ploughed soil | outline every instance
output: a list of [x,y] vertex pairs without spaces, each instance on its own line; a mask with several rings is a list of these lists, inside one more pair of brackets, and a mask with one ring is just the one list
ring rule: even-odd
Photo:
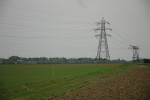
[[47,100],[150,100],[150,67],[139,65],[127,73],[125,74],[121,74],[117,76],[115,76],[111,75],[100,80],[87,84],[83,86],[78,89],[73,90],[62,94],[56,95],[55,95]]

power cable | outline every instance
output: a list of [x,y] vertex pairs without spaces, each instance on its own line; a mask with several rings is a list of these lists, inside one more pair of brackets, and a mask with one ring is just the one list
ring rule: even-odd
[[[68,15],[64,15],[64,12],[63,15],[61,15],[55,12],[50,12],[52,13],[49,12],[41,11],[33,9],[20,7],[11,5],[9,4],[10,5],[5,5],[5,8],[7,6],[8,7],[18,9],[22,9],[22,10],[31,12],[44,14],[51,15],[51,16],[55,15],[55,14],[59,16],[72,17],[83,17],[84,19],[88,17],[86,15],[86,17],[82,16],[76,16]],[[92,16],[89,17],[90,19],[91,17]],[[95,17],[95,16],[94,15],[94,17]]]
[[[139,42],[138,44],[136,40],[136,42],[132,40],[129,40],[131,39],[127,36],[119,34],[120,33],[126,34],[125,33],[120,31],[121,32],[119,32],[114,29],[113,28],[113,33],[117,34],[117,36],[118,36],[124,40],[129,42],[131,44],[135,44],[140,45]],[[118,28],[117,26],[117,30],[121,30]],[[115,31],[114,32],[114,30],[115,30]],[[140,43],[141,43],[141,42],[140,41]]]
[[131,45],[121,40],[114,37],[114,36],[110,37],[112,38],[112,40],[118,41],[116,42],[122,44],[127,46]]
[[119,34],[118,32],[114,31],[112,32],[118,35],[118,36],[127,42],[131,44],[139,44],[133,41],[128,38],[126,38]]
[[34,19],[30,19],[22,18],[18,18],[15,16],[16,17],[12,16],[0,15],[0,17],[9,18],[17,19],[18,20],[19,19],[23,21],[22,19],[27,20],[32,20],[33,21],[46,23],[53,24],[57,24],[55,25],[62,24],[79,24],[90,25],[94,23],[82,22],[80,21],[78,22],[74,21],[76,22],[71,21],[73,22],[69,21],[67,23],[67,20],[63,22],[59,21],[57,23],[55,22],[50,22],[48,21],[52,19],[48,19],[44,21],[40,21],[38,18],[36,21],[34,17],[33,16]]
[[52,37],[44,36],[46,37],[42,36],[43,37],[39,36],[24,36],[10,35],[0,35],[0,37],[14,38],[31,38],[44,39],[78,39],[82,38],[80,39],[86,38],[88,37],[82,36],[84,37],[79,36],[69,37]]
[[[33,26],[25,25],[19,24],[5,23],[0,23],[3,24],[10,25],[22,27],[28,27],[29,29],[38,28],[36,29],[43,28],[42,30],[38,30],[41,31],[45,31],[45,28],[44,30],[45,27],[41,27],[35,26],[37,27]],[[56,29],[49,29],[47,26],[46,28],[50,31],[86,31],[88,30],[77,29],[79,30],[75,29],[58,29],[60,28]]]

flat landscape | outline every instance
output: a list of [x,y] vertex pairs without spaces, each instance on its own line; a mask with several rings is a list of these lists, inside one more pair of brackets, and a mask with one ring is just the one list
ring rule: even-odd
[[150,0],[0,0],[0,100],[150,100],[150,38]]
[[[0,96],[1,100],[39,100],[43,99],[48,100],[46,99],[67,100],[78,99],[82,100],[86,99],[93,100],[105,98],[107,97],[109,99],[113,97],[115,99],[119,98],[124,97],[124,99],[130,98],[132,96],[134,98],[132,99],[139,98],[149,98],[147,95],[149,94],[147,89],[150,89],[150,69],[149,65],[127,64],[56,64],[44,65],[36,64],[34,65],[1,65],[0,68]],[[134,93],[130,96],[126,94],[133,92]],[[126,92],[123,90],[127,90]]]

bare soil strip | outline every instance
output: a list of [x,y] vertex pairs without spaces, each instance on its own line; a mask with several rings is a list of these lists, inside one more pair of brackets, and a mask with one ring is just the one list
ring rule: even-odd
[[88,84],[80,88],[73,91],[70,91],[60,95],[56,95],[48,99],[51,100],[150,100],[150,67],[146,67],[146,66],[141,65],[139,66],[138,66],[132,71],[128,73],[113,77],[111,76],[107,77],[107,78],[105,77],[103,81],[97,81],[90,84]]

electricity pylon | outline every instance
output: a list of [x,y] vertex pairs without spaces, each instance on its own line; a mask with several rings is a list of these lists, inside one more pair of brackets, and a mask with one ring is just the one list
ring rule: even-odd
[[107,22],[104,20],[104,16],[101,21],[96,23],[97,27],[98,26],[95,30],[94,28],[95,32],[99,31],[100,33],[101,34],[97,34],[94,36],[99,37],[99,42],[98,47],[97,54],[96,58],[100,60],[101,60],[101,58],[105,59],[110,60],[109,49],[108,50],[107,36],[112,36],[108,34],[106,34],[106,30],[113,30],[109,28],[105,28],[105,24],[109,24],[109,22]]
[[137,46],[133,46],[131,44],[129,49],[133,49],[133,62],[137,62],[135,61],[139,62],[139,47]]

